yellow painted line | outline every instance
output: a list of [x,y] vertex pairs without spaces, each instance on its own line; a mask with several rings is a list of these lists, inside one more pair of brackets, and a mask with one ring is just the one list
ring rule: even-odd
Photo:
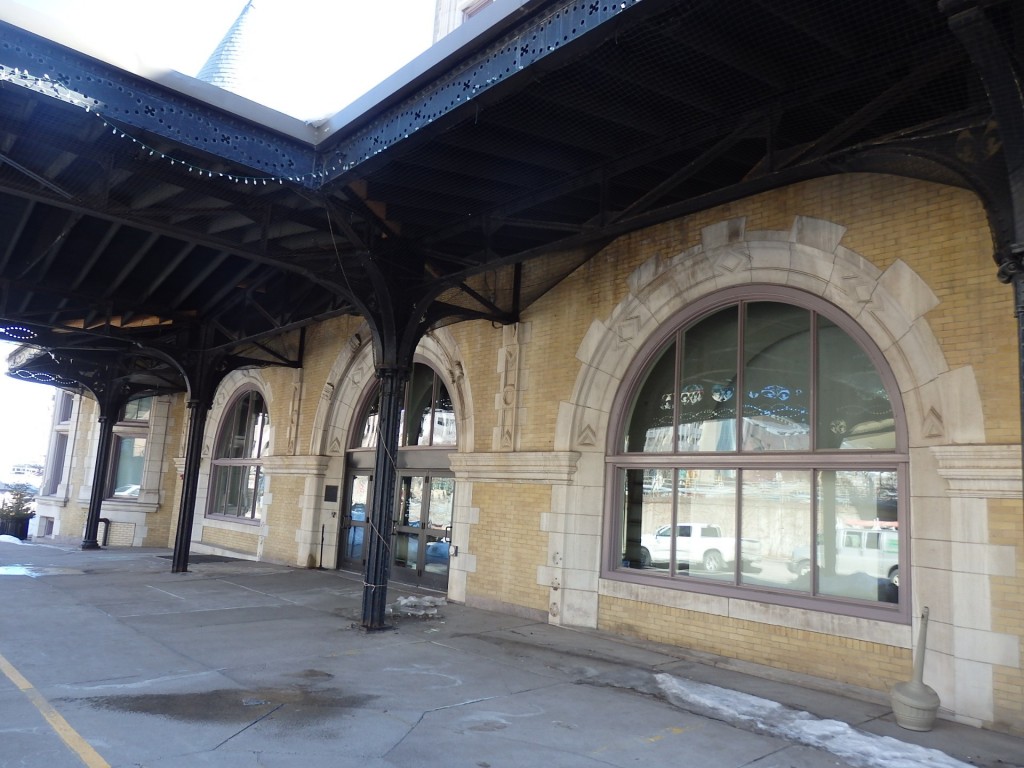
[[18,689],[24,693],[64,742],[82,761],[89,768],[111,768],[108,764],[83,737],[74,730],[67,722],[26,678],[0,653],[0,670]]

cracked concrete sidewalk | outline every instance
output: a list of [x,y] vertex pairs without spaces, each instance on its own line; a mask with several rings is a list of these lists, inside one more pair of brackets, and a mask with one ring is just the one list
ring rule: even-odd
[[[562,768],[684,764],[808,768],[978,765],[999,768],[1024,765],[1024,740],[943,720],[924,734],[898,728],[884,696],[810,680],[799,681],[718,658],[446,603],[435,595],[390,586],[392,630],[367,633],[359,627],[363,584],[350,574],[237,560],[213,562],[196,557],[188,573],[171,574],[167,550],[114,549],[86,552],[69,547],[0,543],[0,657],[15,674],[0,677],[0,765],[57,768],[68,766],[293,766],[326,763],[341,767],[430,766],[486,768],[545,765]],[[55,728],[40,702],[52,708],[80,742]]]

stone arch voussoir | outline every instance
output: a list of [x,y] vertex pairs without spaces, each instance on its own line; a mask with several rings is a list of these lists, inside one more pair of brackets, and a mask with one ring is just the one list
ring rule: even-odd
[[836,222],[798,215],[789,230],[747,231],[745,218],[724,220],[703,229],[700,243],[668,259],[653,258],[641,264],[627,280],[628,293],[604,320],[595,320],[576,353],[581,366],[568,407],[568,418],[560,419],[556,440],[557,450],[604,451],[609,417],[617,392],[639,349],[664,322],[698,298],[729,287],[755,283],[790,286],[823,297],[857,320],[887,359],[905,399],[911,447],[978,440],[981,421],[981,397],[970,371],[951,372],[938,342],[924,317],[939,301],[929,287],[908,265],[898,260],[883,271],[860,254],[840,244],[846,228]]

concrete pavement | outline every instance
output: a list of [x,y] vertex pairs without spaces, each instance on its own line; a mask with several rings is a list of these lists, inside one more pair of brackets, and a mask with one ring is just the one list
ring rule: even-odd
[[362,583],[348,574],[194,555],[189,573],[171,574],[168,550],[112,549],[84,552],[74,547],[0,542],[0,766],[39,768],[126,766],[330,766],[484,768],[696,765],[813,768],[976,765],[997,768],[1024,766],[1024,740],[939,719],[932,731],[918,734],[895,725],[886,697],[811,680],[796,681],[679,649],[556,627],[458,605],[392,585],[393,630],[368,633],[359,627]]

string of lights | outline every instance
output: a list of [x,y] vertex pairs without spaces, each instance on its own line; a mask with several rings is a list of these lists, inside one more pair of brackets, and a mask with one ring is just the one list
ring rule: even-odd
[[132,142],[152,157],[168,162],[172,166],[178,166],[190,173],[203,177],[220,179],[229,182],[255,186],[289,182],[299,184],[321,180],[341,170],[341,166],[329,166],[317,171],[288,175],[247,175],[216,170],[167,153],[144,142],[103,114],[99,102],[46,75],[38,76],[18,68],[13,68],[0,64],[0,82],[7,82],[57,98],[65,103],[78,107],[99,119],[111,134]]

